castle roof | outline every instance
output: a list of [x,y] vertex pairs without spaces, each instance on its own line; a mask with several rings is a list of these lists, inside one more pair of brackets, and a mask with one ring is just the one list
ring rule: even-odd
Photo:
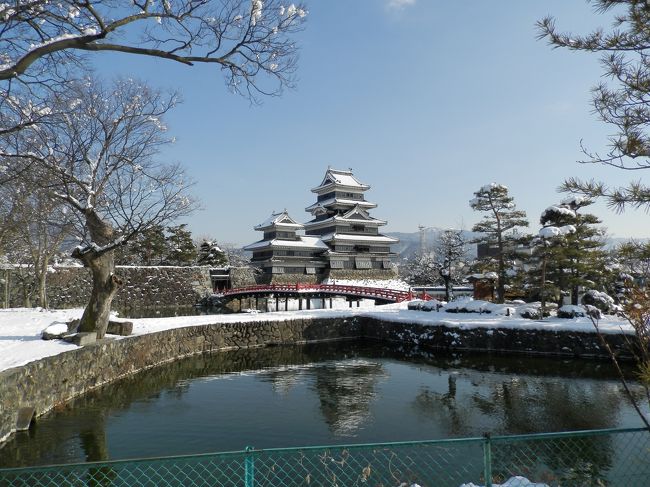
[[368,224],[380,226],[386,224],[387,222],[370,216],[368,212],[359,205],[357,205],[342,215],[334,215],[328,218],[318,220],[318,219],[305,223],[305,228],[317,226],[321,226],[323,224],[335,222],[358,224]]
[[305,211],[312,212],[319,207],[323,207],[323,208],[335,205],[350,206],[358,205],[367,208],[376,208],[377,204],[366,201],[355,200],[351,199],[333,197],[325,200],[319,201],[305,208]]
[[352,170],[339,170],[331,168],[328,168],[322,181],[319,186],[312,188],[311,192],[319,193],[324,192],[324,190],[336,187],[340,187],[355,190],[359,190],[363,191],[368,190],[371,186],[359,182],[353,175]]
[[383,235],[360,235],[352,234],[334,233],[323,235],[321,238],[323,242],[336,241],[348,241],[359,242],[378,243],[382,243],[391,244],[399,242],[399,239],[394,238]]
[[272,228],[277,226],[278,227],[291,228],[297,230],[303,229],[303,225],[297,222],[291,218],[288,214],[286,210],[282,212],[276,213],[272,213],[265,221],[253,227],[256,230],[263,230]]
[[243,249],[247,251],[259,250],[266,248],[299,248],[320,249],[327,250],[328,246],[322,242],[320,238],[308,236],[301,236],[299,240],[285,240],[281,239],[261,240],[259,241],[244,247]]

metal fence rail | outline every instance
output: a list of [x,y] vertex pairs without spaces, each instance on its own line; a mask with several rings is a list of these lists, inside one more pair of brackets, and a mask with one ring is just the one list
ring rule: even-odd
[[550,487],[650,486],[650,433],[645,429],[611,429],[574,432],[469,438],[431,441],[257,450],[249,448],[244,451],[199,455],[0,470],[0,487],[144,486],[159,487],[299,487],[411,487],[415,485],[423,487],[497,486],[522,487],[546,485]]

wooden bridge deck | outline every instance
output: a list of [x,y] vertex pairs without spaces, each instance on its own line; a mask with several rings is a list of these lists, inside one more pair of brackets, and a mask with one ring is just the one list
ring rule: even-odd
[[410,291],[405,291],[383,288],[329,284],[282,284],[260,285],[236,288],[226,290],[220,295],[226,298],[254,297],[271,296],[302,297],[306,298],[312,296],[336,296],[360,299],[373,299],[389,303],[400,302],[416,298],[415,294]]

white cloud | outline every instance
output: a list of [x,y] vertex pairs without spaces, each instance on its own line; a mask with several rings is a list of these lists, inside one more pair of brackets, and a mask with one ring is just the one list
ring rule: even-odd
[[388,8],[393,9],[402,9],[406,7],[411,6],[415,4],[417,0],[388,0],[387,5]]

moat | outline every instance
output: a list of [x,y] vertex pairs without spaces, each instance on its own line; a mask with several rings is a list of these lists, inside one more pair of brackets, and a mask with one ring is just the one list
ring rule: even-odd
[[[258,448],[445,438],[481,435],[485,432],[508,434],[641,426],[609,362],[504,356],[487,354],[436,354],[377,343],[341,342],[325,344],[260,348],[196,356],[147,371],[94,391],[38,419],[29,432],[18,433],[0,449],[0,467],[21,466],[236,450],[249,446]],[[635,394],[643,391],[635,385]]]

